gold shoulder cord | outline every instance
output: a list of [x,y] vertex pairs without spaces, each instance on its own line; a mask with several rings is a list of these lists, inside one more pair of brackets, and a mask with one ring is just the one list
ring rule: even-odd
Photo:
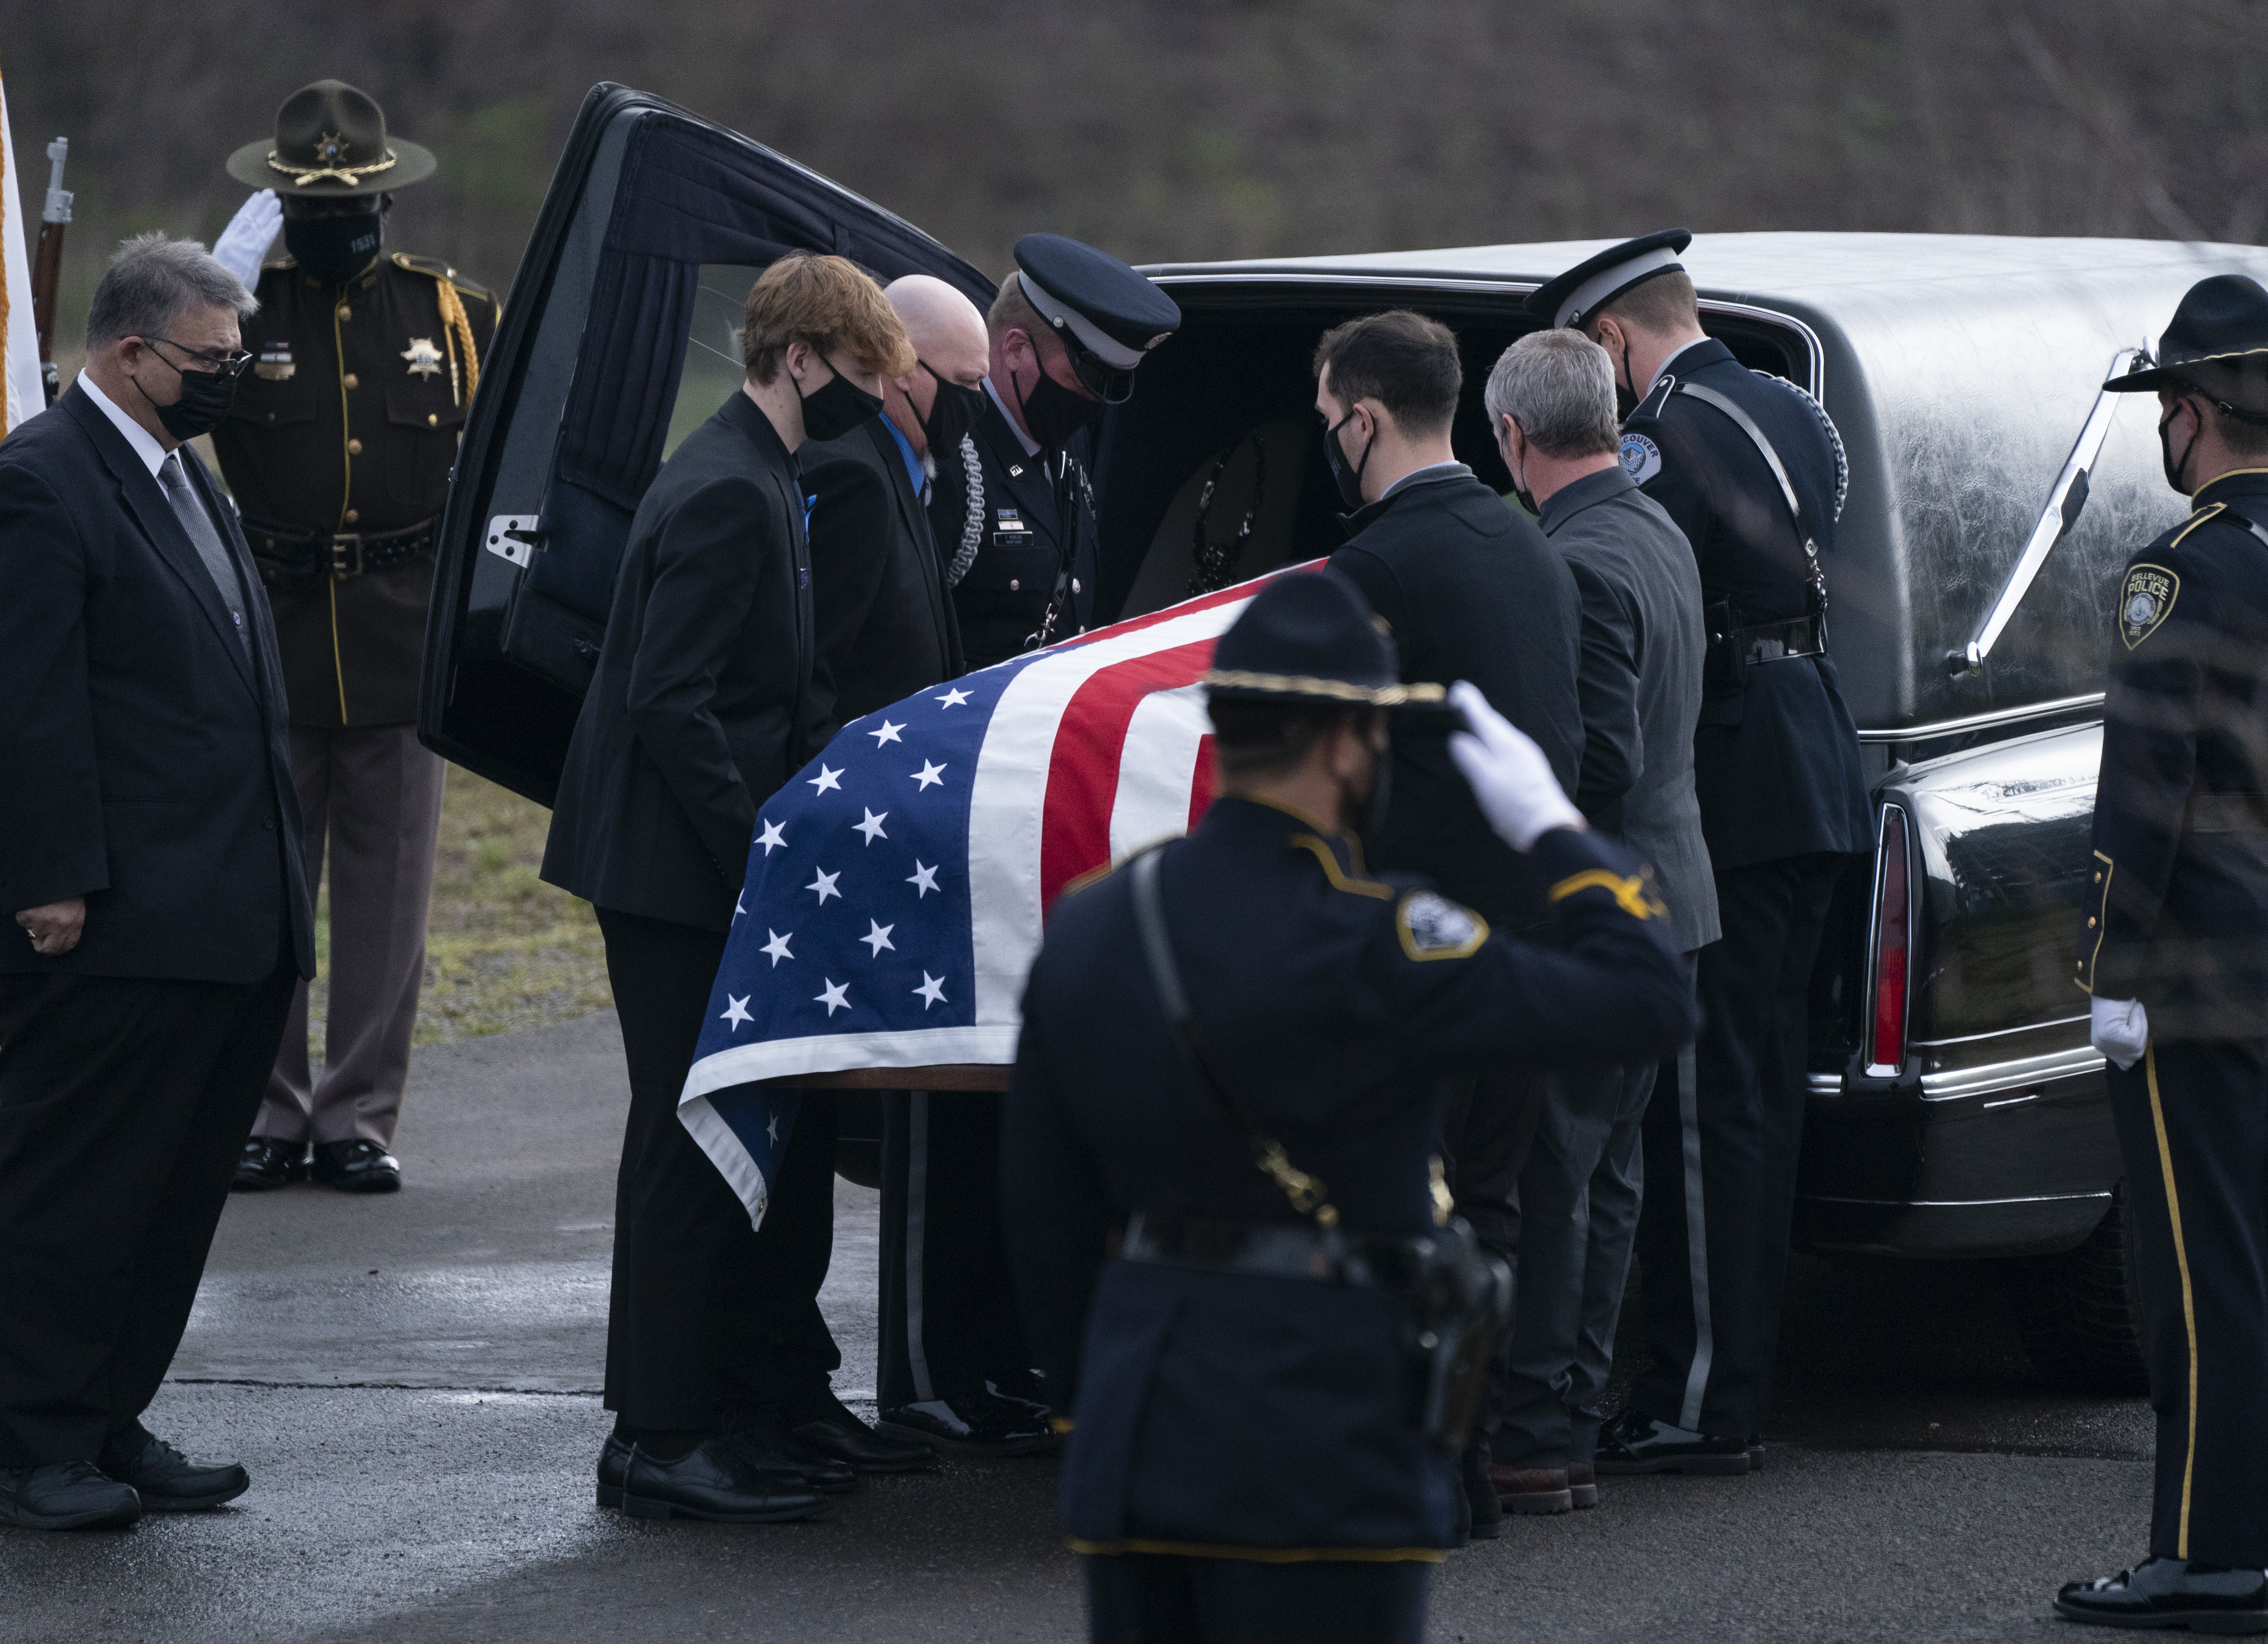
[[[465,404],[476,388],[479,374],[477,350],[468,316],[456,287],[446,276],[437,280],[437,296],[439,313],[449,345],[453,403]],[[464,379],[461,394],[459,390],[459,356],[461,350]]]

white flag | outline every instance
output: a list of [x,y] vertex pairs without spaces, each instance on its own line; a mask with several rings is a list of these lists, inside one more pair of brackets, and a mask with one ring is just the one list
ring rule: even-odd
[[0,325],[0,385],[4,385],[4,403],[0,403],[0,439],[46,407],[33,314],[30,259],[23,206],[26,181],[19,174],[7,117],[4,87],[0,87],[0,314],[4,314],[4,325]]

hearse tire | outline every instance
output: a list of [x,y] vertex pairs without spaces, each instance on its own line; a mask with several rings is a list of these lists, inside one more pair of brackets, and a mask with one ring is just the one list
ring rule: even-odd
[[2132,1215],[2123,1184],[2114,1191],[2112,1209],[2077,1249],[2058,1255],[2008,1263],[2007,1288],[2021,1341],[2035,1367],[2058,1390],[2101,1396],[2138,1396],[2147,1391]]

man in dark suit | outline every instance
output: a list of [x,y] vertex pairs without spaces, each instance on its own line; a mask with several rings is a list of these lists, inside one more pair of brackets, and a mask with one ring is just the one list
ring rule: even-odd
[[239,322],[255,305],[239,281],[196,245],[151,234],[126,242],[98,288],[89,316],[86,368],[70,393],[0,445],[0,901],[26,940],[0,945],[0,1521],[41,1530],[131,1524],[144,1510],[194,1510],[229,1500],[249,1485],[242,1466],[193,1464],[140,1425],[184,1331],[237,1156],[256,1112],[297,983],[313,970],[313,911],[298,852],[285,695],[269,609],[235,516],[185,442],[225,416],[242,365]]
[[[1509,506],[1454,457],[1449,433],[1462,381],[1455,336],[1442,324],[1397,310],[1352,320],[1323,334],[1314,358],[1326,459],[1346,507],[1352,537],[1330,560],[1359,586],[1394,637],[1405,682],[1470,681],[1497,709],[1540,746],[1562,788],[1574,790],[1585,742],[1578,687],[1580,599],[1568,568],[1529,518]],[[1424,874],[1507,934],[1539,927],[1550,916],[1546,882],[1492,830],[1452,761],[1443,734],[1397,725],[1384,822],[1364,832],[1377,866]],[[1505,1063],[1484,1070],[1452,1112],[1448,1137],[1454,1196],[1486,1249],[1509,1261],[1517,1240],[1511,1196],[1540,1106],[1540,1082],[1534,1069]],[[1476,1536],[1501,1533],[1497,1494],[1487,1473],[1486,1416],[1462,1471]]]
[[726,1181],[680,1123],[676,1110],[743,880],[757,808],[809,756],[821,726],[810,689],[815,651],[803,498],[792,453],[809,438],[845,436],[880,409],[880,381],[913,366],[902,327],[873,282],[844,259],[797,254],[771,265],[750,291],[742,332],[747,381],[676,450],[641,502],[619,572],[603,645],[564,764],[541,875],[595,904],[624,1040],[631,1096],[618,1185],[605,1403],[618,1419],[598,1461],[598,1502],[641,1516],[758,1523],[812,1516],[824,1491],[851,1488],[854,1469],[894,1470],[930,1459],[872,1434],[833,1397],[828,1375],[841,1361],[815,1299],[830,1257],[834,1110],[806,1099],[760,1235]]
[[[1611,366],[1602,348],[1571,330],[1532,333],[1506,350],[1491,374],[1484,397],[1497,441],[1517,491],[1572,571],[1583,607],[1579,684],[1586,741],[1575,799],[1595,829],[1619,837],[1646,863],[1667,907],[1663,926],[1690,975],[1696,953],[1719,935],[1715,894],[1695,790],[1692,736],[1701,699],[1704,638],[1701,587],[1689,544],[1675,523],[1621,468]],[[1641,1199],[1640,1129],[1658,1067],[1641,1062],[1560,1070],[1546,1077],[1543,1111],[1519,1185],[1518,1310],[1509,1343],[1505,1416],[1491,1441],[1492,1475],[1507,1510],[1546,1514],[1596,1504],[1594,1462],[1604,1394]]]

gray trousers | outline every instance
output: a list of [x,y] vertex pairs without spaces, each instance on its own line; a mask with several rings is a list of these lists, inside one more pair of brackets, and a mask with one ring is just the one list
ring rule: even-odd
[[446,764],[418,742],[413,725],[329,729],[294,725],[290,731],[294,780],[305,826],[305,859],[309,885],[318,884],[329,856],[329,994],[323,1073],[318,1084],[310,1073],[307,985],[299,984],[254,1135],[327,1143],[361,1138],[390,1146],[405,1083],[420,989]]

